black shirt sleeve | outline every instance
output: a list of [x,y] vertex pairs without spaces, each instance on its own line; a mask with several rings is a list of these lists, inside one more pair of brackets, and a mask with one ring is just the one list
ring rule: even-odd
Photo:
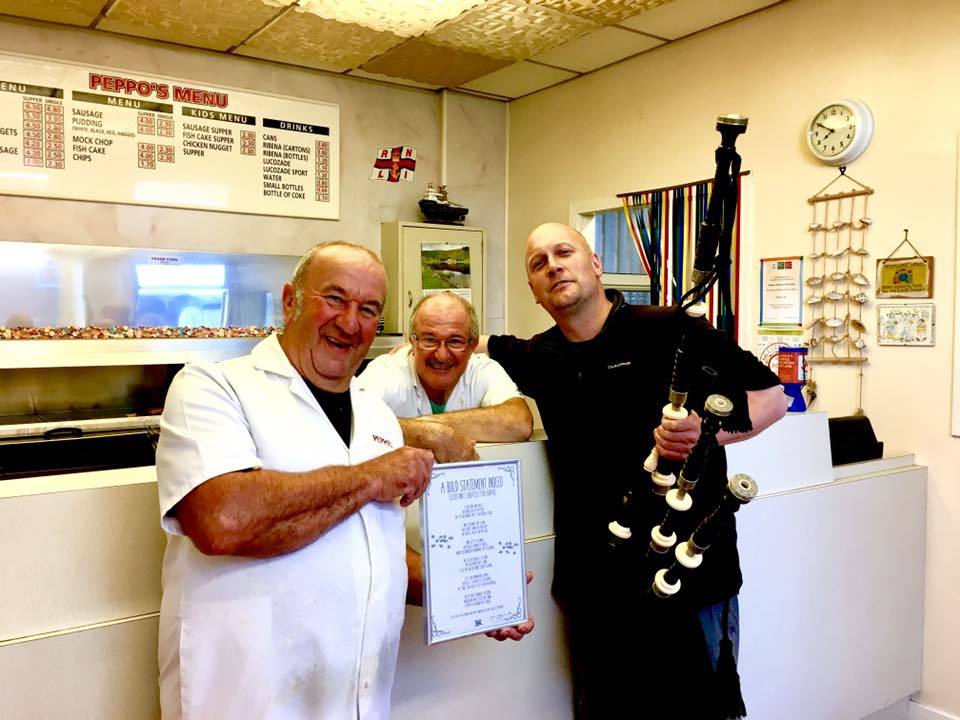
[[501,364],[523,394],[532,397],[536,396],[536,383],[535,379],[537,366],[533,341],[520,339],[510,335],[495,335],[489,337],[487,348],[489,356],[494,360]]
[[700,326],[701,332],[698,333],[697,344],[702,348],[700,356],[705,364],[717,371],[718,377],[715,386],[707,389],[707,393],[717,393],[727,396],[733,403],[734,409],[730,416],[723,421],[722,428],[730,432],[746,432],[752,430],[746,391],[761,390],[780,385],[778,377],[773,373],[751,353],[741,348],[726,335],[704,323]]

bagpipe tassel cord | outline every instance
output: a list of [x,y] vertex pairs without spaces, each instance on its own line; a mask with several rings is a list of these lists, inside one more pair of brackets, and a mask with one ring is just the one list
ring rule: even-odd
[[746,717],[747,713],[741,689],[740,679],[733,650],[733,644],[729,634],[729,620],[730,598],[724,602],[722,614],[722,622],[723,632],[719,647],[719,655],[715,675],[716,695],[718,715],[722,720],[735,720]]

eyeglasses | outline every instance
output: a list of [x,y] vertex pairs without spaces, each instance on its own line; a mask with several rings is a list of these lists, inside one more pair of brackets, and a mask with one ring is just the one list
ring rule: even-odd
[[444,340],[428,335],[423,336],[411,335],[411,337],[422,350],[429,351],[435,350],[439,348],[441,344],[445,344],[448,350],[455,352],[463,351],[470,344],[467,339],[457,336],[452,337]]

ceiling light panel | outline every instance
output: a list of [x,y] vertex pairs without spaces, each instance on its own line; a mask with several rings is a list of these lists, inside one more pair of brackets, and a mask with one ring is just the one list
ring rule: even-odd
[[510,60],[503,60],[444,46],[435,45],[422,38],[414,38],[363,65],[363,71],[404,78],[437,86],[455,87],[511,64]]
[[532,4],[550,8],[569,15],[573,15],[603,25],[614,24],[625,18],[633,16],[650,9],[671,2],[671,0],[531,0]]
[[199,2],[192,0],[118,0],[103,20],[97,25],[99,29],[215,50],[225,50],[237,44],[267,22],[279,12],[278,8],[268,6],[258,0],[206,0]]
[[404,40],[396,34],[374,30],[355,24],[348,24],[324,18],[297,8],[281,17],[235,50],[239,54],[335,72],[341,72],[352,69],[398,45]]
[[431,42],[506,60],[520,60],[596,29],[598,24],[545,7],[528,4],[519,0],[496,0],[476,8],[426,34]]
[[0,0],[0,13],[15,16],[39,20],[86,26],[90,25],[97,17],[106,0],[62,0],[56,3],[42,2],[35,0]]
[[312,13],[322,18],[349,24],[358,24],[373,30],[391,32],[402,37],[416,37],[443,22],[457,17],[467,10],[482,4],[486,0],[300,0],[299,5],[304,11]]

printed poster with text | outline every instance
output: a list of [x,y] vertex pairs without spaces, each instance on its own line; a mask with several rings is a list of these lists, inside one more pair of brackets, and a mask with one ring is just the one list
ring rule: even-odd
[[339,109],[337,105],[278,97],[93,66],[83,66],[0,55],[0,193],[8,194],[324,219],[339,219]]

